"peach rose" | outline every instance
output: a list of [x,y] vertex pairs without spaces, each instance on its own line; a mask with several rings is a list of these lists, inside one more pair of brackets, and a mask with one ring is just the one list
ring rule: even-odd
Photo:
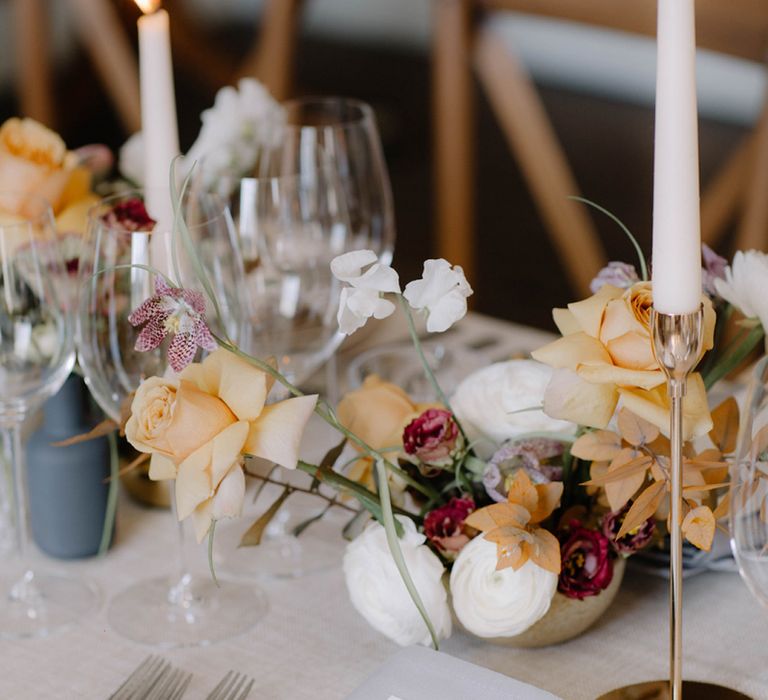
[[[430,405],[414,403],[402,389],[394,384],[384,381],[377,375],[368,375],[360,388],[350,392],[342,398],[337,407],[337,417],[343,426],[354,433],[375,450],[393,458],[403,450],[402,444],[403,432],[407,424]],[[356,462],[349,471],[349,477],[371,488],[374,487],[373,464],[371,458],[363,457]]]
[[210,354],[203,362],[191,364],[175,379],[152,377],[144,381],[137,391],[131,406],[131,415],[126,425],[126,438],[137,450],[151,454],[149,476],[155,480],[174,479],[178,516],[181,521],[192,514],[198,542],[205,537],[213,519],[240,515],[245,489],[242,456],[247,454],[260,457],[290,469],[296,467],[301,436],[317,400],[317,396],[303,396],[268,405],[266,399],[273,382],[270,376],[223,348]]
[[86,222],[86,211],[99,199],[90,192],[91,182],[90,171],[80,166],[76,154],[67,151],[65,143],[56,133],[32,119],[10,118],[0,128],[0,192],[5,193],[0,201],[0,208],[9,213],[30,217],[34,217],[40,213],[35,203],[38,196],[50,203],[56,217],[59,230],[66,233],[83,233]]
[[[544,410],[549,416],[603,429],[613,416],[619,399],[635,414],[657,425],[664,433],[668,433],[669,404],[664,387],[665,377],[654,356],[651,332],[652,291],[650,282],[640,282],[625,290],[609,285],[603,286],[596,294],[584,300],[553,311],[554,320],[563,337],[531,353],[534,358],[553,367],[555,371],[544,395]],[[684,408],[686,438],[706,434],[712,426],[703,382],[697,373],[690,376]],[[704,310],[704,351],[713,347],[715,313],[709,299],[702,295]]]

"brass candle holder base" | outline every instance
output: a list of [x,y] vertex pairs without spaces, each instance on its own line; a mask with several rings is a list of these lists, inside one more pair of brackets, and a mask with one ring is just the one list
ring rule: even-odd
[[[622,687],[600,696],[596,700],[670,700],[670,684],[668,680],[649,681]],[[685,700],[752,700],[749,696],[731,689],[711,683],[695,681],[683,681],[682,689]]]

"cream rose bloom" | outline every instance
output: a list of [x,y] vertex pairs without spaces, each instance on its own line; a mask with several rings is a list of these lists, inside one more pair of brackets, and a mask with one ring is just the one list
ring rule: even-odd
[[475,372],[462,381],[450,401],[452,409],[464,428],[478,455],[482,458],[489,459],[502,443],[519,435],[532,432],[553,432],[573,434],[577,427],[572,423],[552,418],[541,410],[527,411],[522,410],[542,405],[544,392],[552,376],[552,369],[546,365],[532,360],[511,360],[490,365]]
[[[352,604],[372,627],[401,646],[416,644],[430,645],[431,637],[425,623],[410,596],[389,550],[384,528],[378,522],[371,522],[358,537],[347,546],[343,562],[345,580]],[[439,559],[425,544],[425,536],[417,532],[414,522],[408,518],[397,516],[405,532],[399,542],[407,568],[424,605],[438,638],[448,638],[451,633],[451,615],[447,600],[447,592],[442,582],[444,568]]]
[[54,132],[32,119],[10,118],[0,128],[0,190],[3,194],[0,200],[0,207],[3,211],[28,217],[35,217],[40,213],[36,204],[38,196],[48,202],[57,218],[57,227],[63,232],[84,233],[87,209],[99,199],[90,192],[91,177],[88,170],[80,166],[76,155],[68,151],[62,139]]
[[546,614],[556,591],[558,579],[557,575],[537,565],[530,559],[516,572],[512,567],[496,570],[498,558],[496,544],[488,541],[482,536],[477,536],[463,548],[453,566],[450,579],[450,586],[454,611],[462,625],[471,633],[479,637],[511,637],[522,633]]
[[[568,309],[554,309],[554,320],[564,337],[535,351],[532,357],[556,369],[544,395],[544,410],[550,416],[597,428],[605,428],[614,414],[619,398],[630,411],[654,424],[667,435],[669,428],[669,401],[666,393],[665,378],[653,355],[650,321],[652,302],[651,283],[640,282],[625,290],[607,284],[588,299],[568,305]],[[686,439],[707,433],[712,427],[704,385],[700,374],[694,373],[689,377],[687,394],[684,403],[684,431]],[[704,311],[704,351],[713,348],[715,314],[710,300],[702,295]]]
[[131,415],[126,425],[126,438],[138,451],[151,454],[149,477],[155,480],[176,479],[175,492],[179,520],[193,516],[198,542],[204,538],[214,518],[239,516],[245,491],[242,455],[251,454],[292,469],[296,467],[301,436],[317,400],[317,396],[303,396],[268,405],[266,401],[272,382],[268,375],[226,350],[220,349],[212,353],[201,363],[191,364],[175,379],[152,377],[141,383],[132,403]]

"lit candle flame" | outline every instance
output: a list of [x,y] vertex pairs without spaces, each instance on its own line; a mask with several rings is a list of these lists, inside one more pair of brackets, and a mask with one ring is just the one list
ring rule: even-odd
[[162,0],[134,0],[135,2],[144,14],[149,14],[153,13],[159,9]]

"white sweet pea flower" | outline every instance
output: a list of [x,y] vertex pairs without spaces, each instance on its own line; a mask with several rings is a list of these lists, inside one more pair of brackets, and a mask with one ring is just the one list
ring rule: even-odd
[[[352,604],[372,627],[401,646],[417,644],[430,645],[431,639],[428,629],[407,590],[388,547],[385,529],[378,522],[371,522],[358,537],[347,546],[343,562],[344,575]],[[408,517],[396,516],[403,527],[404,533],[399,542],[407,568],[424,605],[438,638],[448,638],[451,633],[451,615],[447,600],[447,591],[442,582],[444,568],[438,557],[424,544],[426,537],[417,532],[415,525]]]
[[511,637],[522,633],[545,615],[556,592],[558,576],[536,564],[531,558],[517,571],[510,567],[497,571],[497,545],[479,535],[469,542],[461,551],[452,569],[450,583],[454,611],[461,624],[471,633],[479,637]]
[[724,299],[740,310],[746,318],[758,318],[764,329],[768,330],[768,254],[755,250],[750,250],[745,252],[737,251],[734,257],[732,265],[725,269],[725,279],[715,279],[714,283],[717,293]]
[[400,293],[399,279],[396,271],[390,267],[378,262],[378,257],[372,250],[358,250],[338,256],[331,261],[331,271],[335,277],[350,286],[341,289],[340,302],[337,318],[340,331],[346,335],[350,335],[363,326],[370,317],[382,319],[392,314],[396,308],[392,302],[381,297],[383,293]]
[[422,279],[408,283],[403,294],[411,306],[417,310],[426,310],[427,315],[427,332],[444,332],[467,313],[467,299],[473,292],[464,275],[462,268],[458,266],[453,267],[445,259],[425,260]]

